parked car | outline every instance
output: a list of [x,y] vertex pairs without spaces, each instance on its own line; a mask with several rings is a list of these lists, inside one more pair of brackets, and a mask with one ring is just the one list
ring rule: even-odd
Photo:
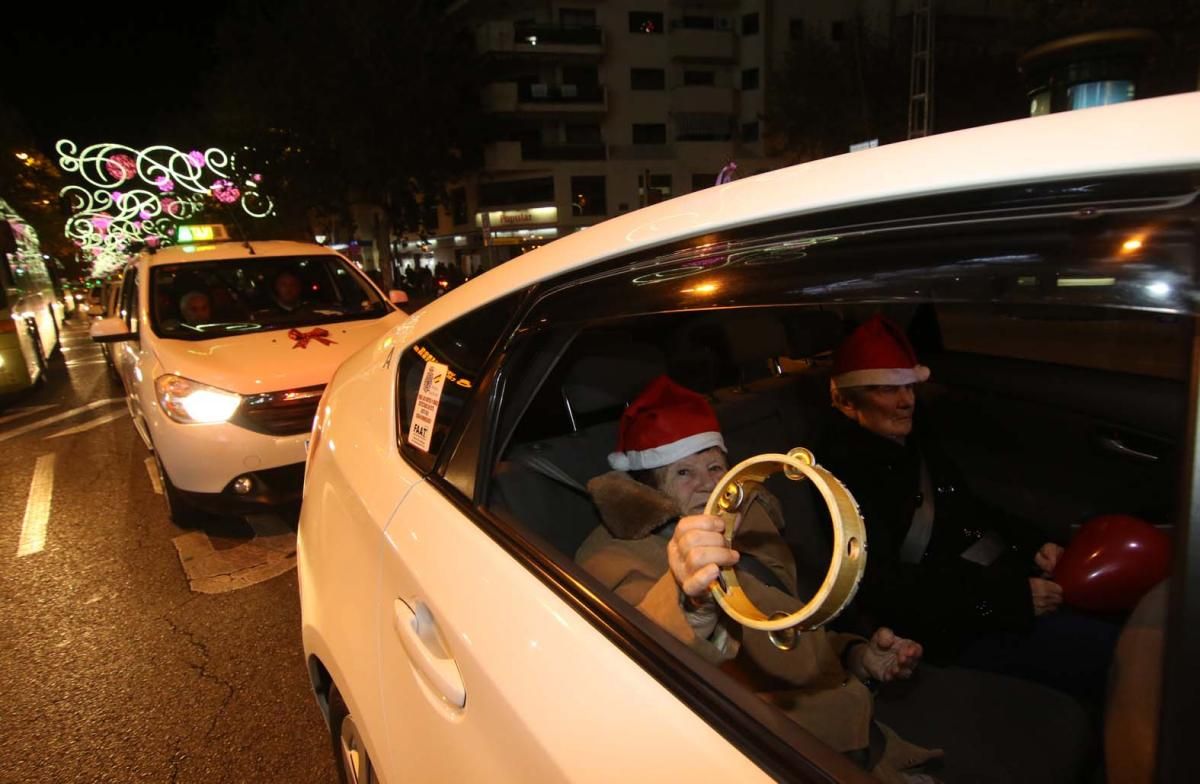
[[[982,127],[835,157],[740,180],[629,213],[530,252],[441,296],[348,359],[324,391],[311,439],[297,545],[304,645],[314,690],[344,774],[350,781],[859,781],[861,772],[744,685],[737,672],[707,664],[575,564],[576,548],[601,521],[582,486],[607,469],[621,410],[645,383],[662,373],[710,397],[732,460],[812,443],[819,419],[829,410],[829,355],[848,328],[880,310],[904,326],[933,375],[919,395],[956,461],[992,503],[1042,522],[1044,536],[1068,542],[1076,525],[1098,512],[1121,510],[1178,531],[1179,547],[1192,544],[1200,486],[1194,475],[1196,398],[1195,327],[1200,218],[1200,95],[1194,93]],[[1177,559],[1174,585],[1180,592],[1169,626],[1164,717],[1195,715],[1200,687],[1186,652],[1196,650],[1200,596],[1185,586],[1200,557],[1193,546]],[[789,522],[785,533],[808,577],[821,578],[830,557],[802,486],[783,480],[777,490]],[[1188,724],[1166,721],[1158,731],[1160,769],[1167,780],[1190,764]],[[1075,747],[1045,757],[1084,779],[1101,759]],[[970,724],[990,707],[978,704],[950,720]]]
[[113,362],[125,389],[134,426],[154,456],[172,518],[181,524],[194,520],[199,512],[242,513],[289,504],[298,500],[305,457],[305,444],[319,397],[342,360],[404,318],[351,262],[321,246],[290,242],[225,242],[175,246],[141,256],[124,271],[116,313],[93,324],[92,338],[113,347]]

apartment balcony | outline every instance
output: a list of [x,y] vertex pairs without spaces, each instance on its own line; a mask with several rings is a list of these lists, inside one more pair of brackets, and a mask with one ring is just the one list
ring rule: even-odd
[[585,161],[606,160],[606,146],[601,143],[543,143],[535,144],[527,143],[522,146],[522,156],[525,161]]
[[507,171],[534,168],[527,164],[559,161],[587,161],[606,160],[607,147],[601,143],[537,143],[513,141],[498,141],[487,144],[484,149],[484,164],[488,171]]
[[668,33],[671,58],[677,61],[704,63],[728,63],[736,60],[736,42],[733,30],[680,27],[673,26]]
[[511,21],[492,21],[481,25],[476,29],[477,48],[480,54],[508,57],[526,57],[539,58],[553,56],[558,59],[598,60],[604,56],[604,35],[600,27],[562,27],[554,25],[518,24]]
[[484,164],[486,169],[491,172],[517,170],[523,168],[523,159],[521,153],[521,143],[516,141],[497,141],[485,145],[484,152]]
[[684,114],[706,113],[732,115],[735,107],[733,87],[696,86],[680,86],[672,89],[670,99],[670,108],[673,113]]
[[631,144],[617,145],[609,145],[609,160],[667,160],[675,157],[675,148],[669,144]]
[[500,82],[487,85],[482,93],[484,110],[494,113],[518,113],[559,117],[569,117],[583,115],[602,115],[607,111],[606,90],[600,85],[559,85],[537,84],[520,85],[514,82]]

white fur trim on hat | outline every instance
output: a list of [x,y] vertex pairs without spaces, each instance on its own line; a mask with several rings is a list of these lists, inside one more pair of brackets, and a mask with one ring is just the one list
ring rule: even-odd
[[870,369],[851,371],[837,376],[833,380],[839,388],[845,388],[867,386],[897,386],[925,382],[930,376],[930,371],[928,367],[919,364],[912,368],[892,368]]
[[683,458],[715,446],[726,450],[722,435],[715,431],[706,431],[689,436],[671,443],[640,451],[616,452],[609,454],[608,461],[613,470],[628,471],[650,469],[669,465]]

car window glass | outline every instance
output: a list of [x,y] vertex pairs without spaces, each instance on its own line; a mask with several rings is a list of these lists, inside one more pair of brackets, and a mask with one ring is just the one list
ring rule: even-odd
[[480,308],[423,337],[405,348],[399,362],[399,441],[406,457],[424,468],[431,467],[477,386],[486,360],[513,314],[520,298],[518,294],[508,296]]
[[129,328],[130,333],[137,333],[139,327],[138,302],[138,267],[131,266],[128,270],[122,287],[121,300],[121,314]]
[[[529,398],[503,402],[524,410],[490,464],[487,507],[561,562],[614,532],[588,485],[611,470],[608,456],[617,449],[620,415],[645,384],[662,373],[707,398],[718,416],[731,464],[754,455],[819,444],[839,416],[830,399],[831,353],[847,333],[877,313],[899,324],[933,374],[915,390],[920,419],[939,436],[962,484],[935,487],[937,493],[970,493],[1008,524],[1009,544],[1070,540],[1078,525],[1104,512],[1124,512],[1168,528],[1178,516],[1180,457],[1187,452],[1187,403],[1196,265],[1193,206],[1163,206],[1155,215],[1114,213],[1104,223],[1081,227],[1071,216],[1034,215],[997,226],[988,222],[777,238],[643,262],[553,290],[530,311],[526,336],[560,331],[575,336]],[[797,564],[798,597],[812,596],[828,569],[831,537],[828,511],[810,486],[775,476],[767,485],[780,502],[786,524],[781,534]],[[604,594],[616,613],[633,613],[625,582]],[[755,673],[743,670],[740,680],[756,685]],[[525,365],[504,371],[519,378]]]
[[165,338],[198,340],[229,334],[240,334],[379,317],[393,311],[372,285],[341,258],[330,253],[305,256],[238,258],[193,263],[156,265],[151,272],[151,314],[154,331]]

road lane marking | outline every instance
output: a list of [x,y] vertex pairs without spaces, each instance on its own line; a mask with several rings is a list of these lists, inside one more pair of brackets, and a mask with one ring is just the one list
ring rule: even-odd
[[55,452],[38,457],[30,487],[17,556],[22,557],[37,553],[44,549],[47,532],[53,487]]
[[254,539],[229,549],[216,550],[204,531],[194,531],[172,539],[193,592],[211,594],[224,593],[248,587],[285,573],[296,567],[296,535],[287,524],[274,514],[253,515],[247,518],[256,535]]
[[123,409],[119,411],[105,415],[78,426],[57,432],[49,436],[45,436],[43,440],[47,440],[84,432],[115,420],[129,415],[128,409]]
[[57,404],[49,404],[35,406],[14,410],[14,412],[0,418],[0,424],[30,415],[37,412],[57,407]]
[[0,443],[31,431],[71,417],[83,412],[114,403],[124,402],[125,398],[102,399],[68,411],[21,427],[4,433],[0,433]]
[[89,360],[75,360],[64,362],[65,367],[73,367],[106,364],[107,360],[100,358],[101,359]]
[[163,495],[163,487],[159,475],[154,457],[147,457],[145,463],[154,492],[159,495]]

